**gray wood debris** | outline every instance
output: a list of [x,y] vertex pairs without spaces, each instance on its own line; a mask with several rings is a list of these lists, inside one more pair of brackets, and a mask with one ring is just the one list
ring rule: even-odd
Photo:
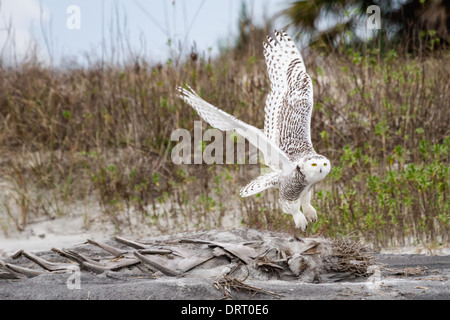
[[85,244],[69,249],[52,248],[52,251],[35,254],[22,250],[6,261],[0,261],[0,279],[21,279],[35,277],[43,273],[52,273],[65,272],[71,266],[78,265],[83,272],[104,273],[113,278],[121,274],[158,277],[210,277],[216,288],[223,290],[225,297],[229,297],[230,288],[246,290],[257,293],[258,289],[244,284],[245,279],[317,282],[331,282],[367,276],[367,268],[375,263],[370,251],[363,244],[347,240],[335,240],[318,237],[314,238],[298,239],[286,234],[250,229],[237,229],[235,230],[212,230],[158,237],[143,241],[133,240],[117,237],[113,240],[104,242],[88,239]]

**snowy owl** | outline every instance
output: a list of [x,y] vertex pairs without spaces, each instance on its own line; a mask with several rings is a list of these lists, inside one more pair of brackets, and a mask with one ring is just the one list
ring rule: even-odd
[[331,168],[330,161],[325,157],[316,153],[311,142],[310,129],[311,116],[313,105],[313,91],[311,79],[307,73],[301,55],[291,38],[284,32],[274,31],[275,39],[267,35],[267,42],[263,43],[265,60],[271,85],[271,91],[267,97],[265,111],[264,132],[240,120],[208,103],[202,99],[189,87],[185,88],[179,87],[180,97],[194,108],[201,117],[212,126],[223,131],[234,130],[245,138],[262,152],[265,164],[274,171],[260,176],[241,189],[240,196],[245,197],[256,194],[268,188],[279,188],[279,199],[283,212],[292,215],[297,228],[306,229],[309,220],[313,222],[317,220],[316,210],[310,204],[312,186],[326,177]]

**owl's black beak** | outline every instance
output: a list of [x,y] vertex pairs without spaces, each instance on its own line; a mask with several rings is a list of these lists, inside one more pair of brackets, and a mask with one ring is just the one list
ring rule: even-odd
[[320,174],[322,172],[322,168],[320,168]]

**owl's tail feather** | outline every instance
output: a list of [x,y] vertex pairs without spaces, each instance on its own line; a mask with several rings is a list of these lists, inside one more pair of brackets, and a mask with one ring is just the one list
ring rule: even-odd
[[243,197],[247,197],[258,193],[269,188],[276,187],[278,186],[279,179],[281,174],[281,171],[277,171],[262,175],[257,178],[241,189],[240,194]]

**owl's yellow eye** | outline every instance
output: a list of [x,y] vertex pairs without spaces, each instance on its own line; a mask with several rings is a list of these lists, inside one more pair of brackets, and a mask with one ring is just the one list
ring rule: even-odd
[[315,163],[312,164],[313,168],[314,167],[318,165]]
[[327,166],[327,163],[324,163],[324,166]]

